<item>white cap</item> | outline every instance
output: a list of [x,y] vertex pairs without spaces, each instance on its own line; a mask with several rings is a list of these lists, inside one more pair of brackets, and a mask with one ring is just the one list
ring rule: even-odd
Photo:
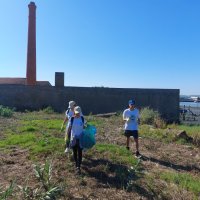
[[74,109],[75,114],[81,113],[81,108],[78,106],[77,105]]
[[69,108],[71,108],[72,109],[75,105],[76,104],[75,101],[69,101]]

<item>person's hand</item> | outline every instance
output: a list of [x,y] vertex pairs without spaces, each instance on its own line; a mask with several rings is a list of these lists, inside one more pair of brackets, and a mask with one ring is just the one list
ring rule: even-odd
[[84,128],[88,127],[86,126],[88,125],[86,119],[84,123]]
[[129,122],[130,120],[129,116],[127,119],[126,117],[126,121]]

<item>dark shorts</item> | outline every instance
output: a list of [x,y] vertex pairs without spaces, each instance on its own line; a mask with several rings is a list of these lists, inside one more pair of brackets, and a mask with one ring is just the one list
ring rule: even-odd
[[138,139],[138,130],[125,130],[124,134],[126,137],[130,137],[132,136],[135,138],[133,139]]

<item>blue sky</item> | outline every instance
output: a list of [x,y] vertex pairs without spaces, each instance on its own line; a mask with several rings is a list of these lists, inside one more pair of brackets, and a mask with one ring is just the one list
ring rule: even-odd
[[[90,87],[99,86],[121,88],[149,88],[180,89],[180,94],[200,94],[199,80],[200,72],[200,0],[35,0],[37,8],[36,12],[37,18],[36,26],[37,32],[37,80],[44,80],[49,81],[54,85],[55,72],[65,72],[65,86],[85,86]],[[30,1],[24,0],[0,0],[0,77],[25,77],[26,71],[27,36],[28,24],[28,5]]]

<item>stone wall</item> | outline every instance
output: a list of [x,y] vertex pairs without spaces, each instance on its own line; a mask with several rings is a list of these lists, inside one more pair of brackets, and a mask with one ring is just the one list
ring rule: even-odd
[[26,110],[24,109],[37,110],[49,106],[53,107],[57,112],[62,112],[66,109],[68,105],[68,101],[75,100],[81,107],[85,115],[91,113],[95,114],[100,113],[106,113],[110,112],[123,111],[127,106],[128,100],[134,98],[136,101],[136,103],[139,108],[148,106],[158,111],[163,117],[169,121],[179,121],[179,89],[125,89],[121,88],[87,87],[65,87],[37,86],[9,85],[0,85],[0,105],[6,105],[4,106],[14,107],[18,110]]

